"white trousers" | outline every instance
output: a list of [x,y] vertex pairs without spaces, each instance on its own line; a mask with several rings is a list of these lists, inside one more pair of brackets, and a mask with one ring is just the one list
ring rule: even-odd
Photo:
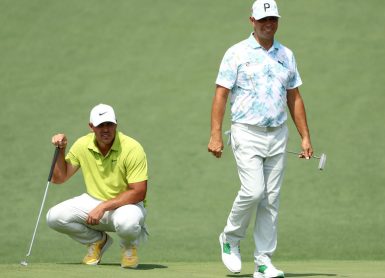
[[85,193],[81,195],[60,203],[50,209],[47,214],[47,222],[48,226],[57,231],[66,234],[75,240],[83,244],[89,244],[97,241],[102,238],[102,232],[115,232],[120,237],[122,246],[128,247],[133,244],[139,244],[138,239],[145,235],[146,231],[144,227],[144,223],[146,215],[146,211],[142,202],[131,205],[125,205],[114,210],[106,212],[101,219],[99,225],[90,225],[86,224],[87,217],[89,212],[102,202]]
[[237,243],[244,238],[252,215],[256,211],[255,225],[253,234],[255,243],[254,261],[258,264],[258,261],[264,260],[266,256],[270,258],[275,250],[277,245],[277,222],[280,190],[284,174],[284,170],[286,162],[286,148],[288,136],[288,129],[285,124],[276,128],[263,128],[245,124],[233,123],[231,127],[231,143],[238,170],[241,186],[234,202],[225,227],[224,232],[227,240]]

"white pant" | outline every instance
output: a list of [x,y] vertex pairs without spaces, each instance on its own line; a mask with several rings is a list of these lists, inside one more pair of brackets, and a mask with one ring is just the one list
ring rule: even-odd
[[86,224],[88,213],[99,204],[103,202],[85,193],[81,195],[60,203],[50,209],[47,214],[47,222],[48,226],[57,231],[66,234],[75,240],[83,244],[89,244],[97,241],[102,238],[102,231],[109,232],[116,232],[121,239],[121,245],[128,247],[132,244],[138,244],[138,239],[146,233],[144,226],[146,212],[142,202],[131,205],[125,205],[114,210],[106,212],[98,225],[90,225]]
[[277,220],[279,204],[279,195],[284,173],[286,161],[286,155],[285,151],[288,137],[288,129],[285,124],[277,128],[264,128],[243,124],[233,123],[231,129],[231,143],[234,155],[236,160],[241,187],[231,209],[224,232],[227,240],[237,243],[244,238],[249,224],[252,213],[256,211],[256,215],[254,231],[255,251],[254,255],[256,264],[258,259],[266,256],[271,257],[276,248],[277,242]]

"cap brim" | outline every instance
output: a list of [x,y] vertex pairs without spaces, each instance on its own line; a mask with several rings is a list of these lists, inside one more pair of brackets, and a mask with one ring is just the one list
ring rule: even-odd
[[252,15],[252,17],[257,20],[258,20],[268,17],[275,17],[280,18],[280,15],[275,14],[273,15],[264,15],[261,17],[262,16],[258,16]]
[[103,123],[107,122],[111,122],[115,124],[116,124],[116,120],[110,119],[102,119],[97,121],[91,122],[94,127],[96,127]]

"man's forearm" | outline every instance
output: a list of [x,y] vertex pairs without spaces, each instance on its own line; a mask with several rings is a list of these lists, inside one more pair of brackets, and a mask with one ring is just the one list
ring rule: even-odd
[[228,89],[218,86],[213,100],[211,116],[211,136],[221,136],[222,126],[224,116],[225,112],[227,99],[228,95]]
[[310,139],[310,134],[307,122],[307,119],[304,104],[302,100],[302,99],[298,100],[297,101],[296,106],[294,110],[294,115],[293,119],[297,128],[298,131],[302,139],[306,139],[306,138]]
[[310,134],[308,126],[307,121],[306,113],[304,103],[298,89],[291,90],[293,91],[288,92],[288,100],[287,102],[288,106],[291,116],[302,139],[309,139],[310,141]]
[[144,200],[146,195],[147,189],[147,181],[143,181],[143,182],[138,183],[134,186],[135,187],[123,192],[116,197],[112,199],[106,201],[101,204],[102,207],[104,211],[108,211],[116,209],[124,205],[131,204],[135,204],[140,202]]

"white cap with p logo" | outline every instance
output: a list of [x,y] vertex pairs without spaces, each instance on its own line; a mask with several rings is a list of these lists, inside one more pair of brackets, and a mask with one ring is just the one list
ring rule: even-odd
[[252,7],[252,17],[253,17],[257,20],[267,17],[280,17],[279,13],[278,12],[278,8],[276,2],[273,0],[258,0],[256,1],[255,1]]

